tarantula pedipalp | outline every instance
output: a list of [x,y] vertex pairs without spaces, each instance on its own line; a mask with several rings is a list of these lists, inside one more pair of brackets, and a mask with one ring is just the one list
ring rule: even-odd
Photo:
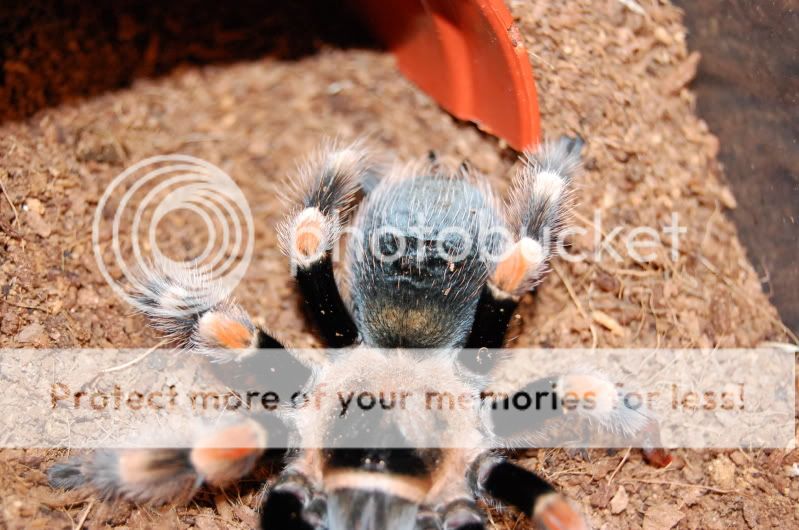
[[[515,181],[503,215],[484,180],[466,166],[451,175],[434,161],[424,168],[390,174],[365,189],[359,183],[376,172],[358,145],[327,149],[302,174],[293,211],[282,229],[282,243],[310,316],[332,350],[323,365],[308,367],[266,332],[256,327],[241,308],[226,300],[187,307],[186,298],[200,277],[168,274],[151,279],[137,301],[154,325],[188,350],[211,357],[230,387],[258,385],[285,397],[300,387],[310,394],[327,385],[376,395],[401,383],[414,392],[433,387],[458,395],[484,396],[487,368],[473,356],[474,348],[499,348],[520,297],[543,278],[568,203],[570,182],[579,165],[580,140],[564,138],[528,156]],[[287,399],[274,413],[265,413],[206,432],[187,449],[98,451],[52,467],[49,478],[56,487],[94,486],[103,496],[155,502],[185,499],[203,482],[223,486],[249,473],[266,447],[292,447],[283,472],[267,490],[260,514],[264,529],[420,529],[477,530],[485,524],[475,499],[490,498],[526,513],[542,528],[575,530],[588,527],[581,515],[542,478],[501,458],[495,451],[497,433],[507,438],[534,428],[503,407],[476,406],[460,414],[418,415],[413,406],[399,413],[365,413],[363,407],[338,414],[328,408],[299,407]],[[531,382],[524,390],[532,392],[591,387],[614,398],[616,389],[601,377],[567,375]],[[343,221],[360,191],[363,196],[347,240],[345,275],[350,290],[347,302],[342,298],[334,275],[334,248],[344,229]],[[590,412],[603,424],[620,424],[630,435],[649,429],[646,416],[629,416],[624,407],[607,407]],[[426,437],[433,430],[439,434],[432,444]]]

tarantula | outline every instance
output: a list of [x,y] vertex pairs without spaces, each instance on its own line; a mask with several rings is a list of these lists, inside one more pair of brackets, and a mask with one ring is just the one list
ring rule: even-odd
[[[136,449],[96,451],[54,466],[48,476],[55,487],[93,486],[102,496],[144,502],[165,502],[189,498],[202,482],[224,486],[250,473],[267,447],[289,447],[285,469],[265,491],[260,514],[263,529],[317,529],[478,530],[486,524],[475,499],[490,499],[526,513],[541,529],[587,529],[585,519],[552,486],[535,474],[502,458],[493,448],[539,426],[540,421],[565,413],[557,406],[540,418],[516,414],[486,389],[491,362],[486,349],[499,348],[521,296],[532,289],[544,276],[569,203],[571,182],[578,168],[582,140],[564,137],[526,156],[504,206],[498,205],[484,179],[466,164],[450,173],[433,156],[427,164],[381,176],[359,145],[323,150],[298,181],[295,207],[282,228],[281,240],[306,307],[329,349],[325,361],[313,365],[295,356],[267,332],[255,326],[244,311],[228,299],[199,304],[186,302],[202,277],[171,274],[150,279],[136,300],[155,326],[186,349],[212,358],[226,383],[234,387],[258,385],[284,397],[297,387],[309,393],[334,386],[376,392],[402,384],[414,391],[442,387],[448,392],[480,396],[481,404],[466,411],[421,415],[412,407],[395,414],[367,407],[340,412],[329,407],[300,407],[286,399],[276,409],[216,427],[185,449]],[[600,376],[567,374],[531,382],[525,392],[590,389],[605,397],[590,413],[593,419],[631,435],[652,430],[650,418],[613,405],[617,390]],[[361,198],[347,241],[342,297],[334,273],[334,259],[347,215]],[[504,229],[510,238],[497,236]],[[645,453],[657,457],[657,449]]]

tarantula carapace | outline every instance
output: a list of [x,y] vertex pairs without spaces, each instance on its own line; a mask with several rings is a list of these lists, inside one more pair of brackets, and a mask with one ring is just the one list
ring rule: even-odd
[[[136,300],[155,326],[188,350],[211,357],[230,385],[255,384],[284,396],[299,387],[311,393],[324,386],[383,391],[400,383],[412,389],[442,388],[454,395],[471,394],[489,402],[486,350],[500,347],[519,298],[541,280],[553,255],[570,196],[570,184],[579,166],[580,139],[565,138],[545,144],[525,158],[504,206],[496,202],[486,181],[466,164],[452,173],[432,156],[426,164],[386,172],[371,164],[360,145],[326,148],[305,168],[298,182],[293,211],[281,229],[281,240],[306,308],[329,348],[325,361],[313,365],[292,355],[280,342],[254,324],[240,307],[225,299],[190,305],[187,300],[201,277],[168,273],[150,280]],[[464,412],[422,418],[411,413],[371,415],[362,410],[338,414],[285,402],[277,410],[219,426],[185,449],[136,449],[96,451],[52,467],[51,484],[60,487],[92,486],[106,497],[120,497],[142,502],[167,502],[189,498],[203,481],[216,486],[230,483],[250,473],[266,447],[289,447],[285,470],[266,488],[261,509],[261,526],[271,529],[418,529],[477,530],[486,524],[475,500],[488,498],[526,513],[541,529],[586,529],[584,518],[541,477],[500,457],[497,442],[536,428],[503,408],[485,402]],[[614,400],[615,388],[599,376],[566,374],[529,383],[527,392],[590,387]],[[609,405],[591,410],[592,419],[617,426],[629,435],[647,431],[650,419]],[[333,270],[339,239],[346,230],[346,250],[341,295]],[[343,223],[359,198],[360,204],[348,228]],[[431,429],[438,433],[438,443],[429,443]],[[219,440],[230,450],[218,450]]]

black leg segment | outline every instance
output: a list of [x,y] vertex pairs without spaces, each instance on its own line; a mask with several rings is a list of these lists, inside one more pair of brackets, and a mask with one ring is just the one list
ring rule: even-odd
[[518,305],[518,298],[499,291],[487,283],[483,288],[475,316],[474,322],[470,336],[467,342],[467,348],[499,348],[503,346],[506,333],[511,319]]
[[344,303],[337,287],[333,272],[332,256],[328,251],[319,259],[306,266],[297,267],[296,278],[304,300],[304,305],[322,337],[329,346],[334,348],[350,346],[354,343],[358,335],[357,330],[348,309]]
[[315,530],[313,526],[304,520],[302,514],[304,506],[302,502],[293,492],[285,491],[273,491],[269,493],[267,498],[261,509],[261,529],[266,530]]
[[476,492],[481,495],[488,496],[502,503],[515,508],[532,519],[536,528],[543,530],[587,530],[588,526],[582,515],[561,495],[557,493],[549,483],[534,473],[519,466],[500,459],[488,456],[478,460],[475,472]]

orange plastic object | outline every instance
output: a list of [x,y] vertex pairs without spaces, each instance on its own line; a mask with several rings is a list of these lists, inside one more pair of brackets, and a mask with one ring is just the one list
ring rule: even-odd
[[383,40],[396,57],[400,70],[456,117],[474,122],[483,130],[501,137],[518,150],[536,146],[540,139],[540,119],[533,73],[521,36],[503,0],[355,0],[356,5],[379,38]]

